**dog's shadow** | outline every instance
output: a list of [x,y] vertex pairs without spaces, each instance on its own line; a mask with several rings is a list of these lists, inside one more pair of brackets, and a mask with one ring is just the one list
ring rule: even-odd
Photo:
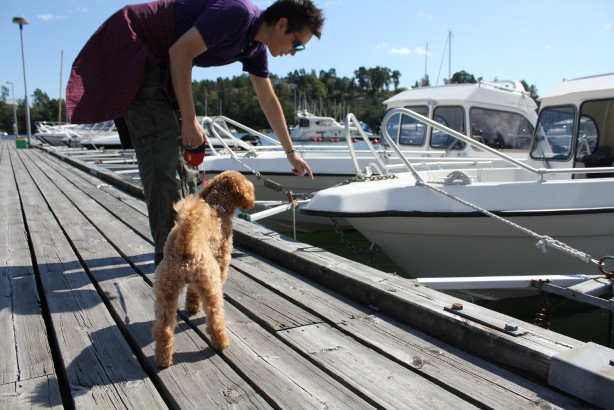
[[[172,372],[173,366],[166,369],[157,367],[153,359],[153,350],[154,346],[151,331],[153,321],[126,323],[121,330],[116,326],[112,326],[90,333],[90,339],[92,344],[85,348],[70,362],[65,371],[70,388],[71,395],[75,397],[81,395],[90,393],[92,389],[96,387],[113,385],[130,387],[144,383],[149,378],[147,374],[166,372]],[[195,365],[211,359],[216,353],[205,341],[189,336],[187,340],[196,340],[197,345],[202,343],[201,348],[195,347],[193,343],[175,343],[174,363],[182,363],[182,368],[177,370],[185,373],[185,366]],[[183,332],[191,330],[187,324],[181,321],[175,329],[175,339],[181,338]],[[207,321],[203,316],[196,319],[194,323],[203,324]]]

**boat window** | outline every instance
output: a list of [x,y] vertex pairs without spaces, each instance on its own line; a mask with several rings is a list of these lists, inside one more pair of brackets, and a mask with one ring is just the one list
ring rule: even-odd
[[531,157],[537,159],[544,159],[567,160],[571,154],[571,144],[574,125],[575,109],[571,106],[563,106],[559,107],[549,107],[542,110],[539,116],[536,130],[536,137],[531,152]]
[[[437,122],[452,129],[461,133],[465,134],[465,128],[464,111],[462,107],[456,106],[443,106],[435,108],[433,119]],[[461,149],[465,147],[465,143],[440,130],[432,129],[430,146],[434,148],[457,149]]]
[[[397,144],[407,146],[420,146],[424,144],[426,133],[426,125],[405,114],[397,114],[390,118],[386,126],[386,131],[392,140],[396,142]],[[404,107],[424,116],[428,115],[428,106],[411,106],[409,107]]]
[[530,121],[523,116],[517,113],[480,108],[472,108],[470,111],[471,133],[471,137],[487,145],[492,148],[503,150],[507,149],[522,150],[529,150],[534,129]]
[[598,142],[598,128],[594,120],[588,116],[582,115],[580,118],[580,124],[576,146],[576,158],[583,161],[585,156],[595,154]]

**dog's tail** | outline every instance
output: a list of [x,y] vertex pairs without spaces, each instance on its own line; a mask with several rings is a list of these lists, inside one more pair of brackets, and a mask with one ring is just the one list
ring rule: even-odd
[[185,255],[194,255],[197,245],[197,241],[195,237],[198,230],[198,226],[199,218],[203,211],[204,201],[196,195],[189,195],[174,204],[174,208],[177,214],[176,219],[176,243],[182,244],[184,248],[182,250]]

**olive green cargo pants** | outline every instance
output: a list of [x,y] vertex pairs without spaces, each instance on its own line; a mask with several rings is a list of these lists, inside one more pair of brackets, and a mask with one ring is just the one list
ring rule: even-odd
[[174,224],[175,216],[173,204],[181,198],[198,191],[198,169],[187,164],[184,159],[178,141],[180,134],[179,124],[176,113],[160,86],[166,75],[161,65],[148,69],[143,85],[124,116],[137,159],[139,172],[148,211],[150,228],[155,247],[156,263],[161,260],[165,241]]

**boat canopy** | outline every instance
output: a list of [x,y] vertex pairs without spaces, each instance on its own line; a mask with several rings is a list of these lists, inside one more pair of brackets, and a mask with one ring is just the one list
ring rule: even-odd
[[[483,104],[493,107],[499,105],[509,108],[510,105],[515,105],[522,108],[529,106],[536,108],[538,107],[520,82],[505,81],[493,83],[488,82],[457,84],[448,84],[441,86],[425,87],[413,88],[402,92],[384,101],[388,109],[405,107],[410,100],[413,106],[422,103],[426,104],[449,105],[470,105]],[[502,95],[506,96],[502,100]]]
[[596,100],[600,99],[611,98],[614,93],[614,73],[609,73],[563,81],[548,92],[539,98],[541,105],[556,106],[554,105],[568,104],[573,101],[578,107],[583,102],[587,100]]

